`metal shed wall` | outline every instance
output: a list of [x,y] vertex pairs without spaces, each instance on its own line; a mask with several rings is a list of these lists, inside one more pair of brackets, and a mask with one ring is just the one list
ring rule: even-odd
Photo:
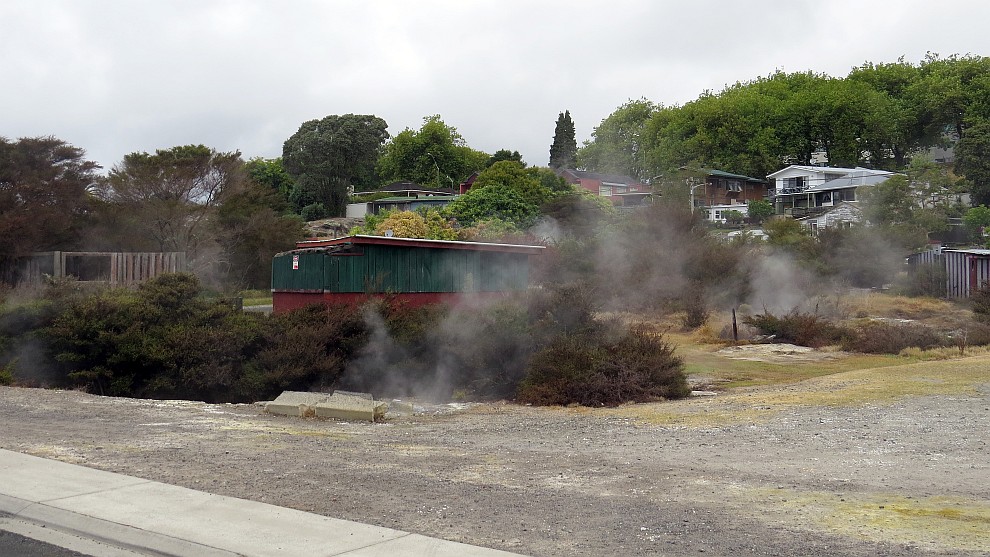
[[990,250],[943,250],[943,256],[945,261],[947,278],[947,284],[946,297],[951,298],[966,298],[986,281],[990,281]]
[[363,245],[356,249],[336,252],[317,249],[299,250],[277,255],[273,262],[272,291],[344,293],[436,293],[518,291],[527,288],[529,276],[529,259],[527,254],[411,246]]
[[272,290],[278,290],[304,292],[317,292],[322,293],[324,276],[325,254],[316,250],[301,250],[294,252],[287,252],[278,254],[273,258],[272,275]]

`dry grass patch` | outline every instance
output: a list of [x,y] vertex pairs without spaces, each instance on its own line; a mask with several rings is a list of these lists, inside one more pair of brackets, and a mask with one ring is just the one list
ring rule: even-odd
[[950,329],[962,326],[972,321],[972,312],[961,304],[938,298],[901,296],[871,292],[851,295],[847,298],[845,303],[850,315],[856,317],[876,317],[896,319],[908,319],[923,322],[928,325]]
[[802,526],[817,526],[829,531],[855,538],[898,544],[914,544],[968,551],[984,550],[990,546],[990,505],[985,501],[955,497],[934,497],[908,498],[900,495],[809,492],[775,489],[757,489],[735,494],[764,501],[777,520],[788,522],[799,520],[803,522]]
[[815,377],[783,387],[746,389],[716,396],[664,403],[628,406],[613,410],[613,414],[652,424],[692,427],[714,427],[762,421],[788,409],[828,406],[850,406],[891,403],[902,397],[940,395],[962,395],[975,393],[980,384],[990,383],[990,354],[963,359],[915,363],[897,366],[856,370]]

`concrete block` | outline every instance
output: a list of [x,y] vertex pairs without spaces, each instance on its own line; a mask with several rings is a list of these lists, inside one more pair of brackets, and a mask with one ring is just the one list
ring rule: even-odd
[[290,391],[283,391],[274,401],[268,402],[265,406],[265,411],[272,414],[288,416],[310,416],[314,415],[316,405],[327,400],[330,396],[325,393]]
[[388,407],[387,403],[374,401],[371,396],[363,393],[353,393],[342,391],[336,391],[326,400],[315,404],[315,415],[321,417],[349,420],[372,421],[381,420],[387,411]]

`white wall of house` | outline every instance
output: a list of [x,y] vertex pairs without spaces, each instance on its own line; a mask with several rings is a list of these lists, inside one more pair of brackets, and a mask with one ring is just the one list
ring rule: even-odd
[[731,210],[741,212],[744,216],[748,216],[748,206],[745,204],[733,204],[731,205],[714,205],[706,208],[707,213],[706,217],[709,221],[722,223],[726,223],[725,213]]
[[768,176],[774,181],[774,186],[778,193],[784,189],[789,179],[798,178],[804,178],[803,185],[803,189],[824,184],[826,181],[842,177],[850,173],[854,169],[846,169],[823,167],[791,166]]
[[368,210],[370,204],[366,203],[352,203],[347,205],[345,214],[347,218],[363,218],[367,216]]

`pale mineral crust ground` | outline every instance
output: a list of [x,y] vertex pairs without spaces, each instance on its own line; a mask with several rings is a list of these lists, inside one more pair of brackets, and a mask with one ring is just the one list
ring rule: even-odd
[[782,386],[737,389],[713,396],[608,409],[526,407],[502,403],[453,408],[432,407],[416,415],[393,415],[384,423],[352,423],[265,415],[257,405],[226,405],[100,397],[79,392],[0,387],[0,447],[163,482],[468,543],[537,556],[666,555],[876,555],[975,556],[990,553],[990,355],[837,374]]

